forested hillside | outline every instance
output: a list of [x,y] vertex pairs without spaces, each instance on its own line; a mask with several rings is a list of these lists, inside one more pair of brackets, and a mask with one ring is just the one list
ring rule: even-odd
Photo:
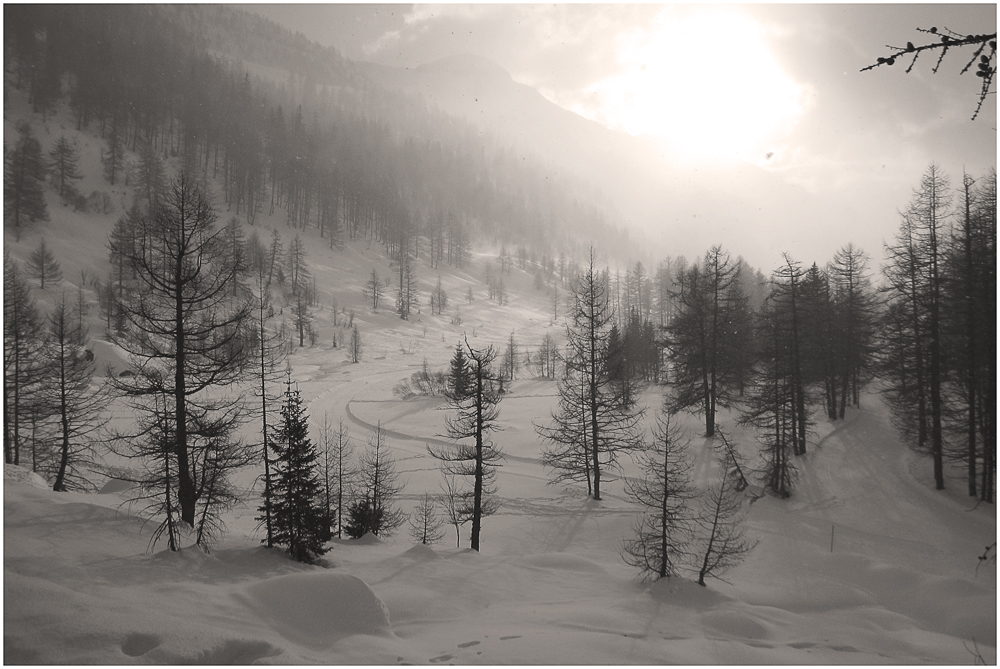
[[266,21],[229,8],[204,6],[62,7],[27,6],[6,9],[5,48],[9,85],[28,91],[34,110],[42,115],[68,99],[79,129],[97,133],[107,142],[103,165],[110,184],[124,178],[123,149],[146,155],[146,161],[175,161],[191,178],[219,180],[226,209],[253,222],[260,211],[284,210],[291,227],[314,230],[335,245],[345,236],[371,235],[396,253],[420,253],[420,236],[426,237],[437,262],[444,258],[446,238],[452,264],[462,263],[454,250],[473,242],[519,244],[538,260],[595,240],[609,253],[629,257],[628,238],[610,225],[604,214],[559,183],[541,164],[504,150],[464,123],[433,113],[419,100],[373,87],[333,50],[316,47]]

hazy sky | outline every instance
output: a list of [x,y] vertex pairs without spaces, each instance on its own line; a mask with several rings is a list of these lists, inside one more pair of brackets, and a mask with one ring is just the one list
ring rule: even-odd
[[840,242],[855,241],[878,259],[881,239],[893,234],[898,223],[894,210],[905,206],[924,169],[933,161],[941,164],[958,184],[963,167],[976,176],[996,162],[996,104],[991,94],[978,120],[971,122],[980,82],[971,71],[958,75],[971,54],[951,53],[937,74],[931,74],[934,58],[924,55],[910,74],[904,74],[908,61],[861,74],[859,70],[887,52],[884,45],[920,41],[915,28],[946,27],[962,33],[996,32],[996,4],[852,5],[557,4],[339,5],[245,6],[352,58],[409,68],[460,52],[485,56],[508,70],[516,81],[535,87],[553,102],[614,128],[655,137],[679,164],[720,166],[743,160],[779,174],[784,181],[822,199],[849,203],[857,221],[844,221]]

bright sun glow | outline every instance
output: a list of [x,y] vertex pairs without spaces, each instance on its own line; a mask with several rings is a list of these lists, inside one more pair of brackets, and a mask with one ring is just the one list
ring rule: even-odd
[[591,87],[589,92],[598,105],[579,112],[632,134],[648,134],[661,137],[675,156],[697,161],[712,161],[740,159],[757,161],[788,130],[802,113],[803,88],[786,75],[766,44],[764,27],[738,10],[718,8],[686,8],[673,6],[665,8],[652,28],[635,30],[621,40],[618,74]]

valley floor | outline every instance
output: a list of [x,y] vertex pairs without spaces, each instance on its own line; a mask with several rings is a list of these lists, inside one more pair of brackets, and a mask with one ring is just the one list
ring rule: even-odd
[[[651,584],[639,581],[617,552],[637,513],[614,480],[602,502],[587,500],[585,489],[547,486],[531,421],[544,421],[555,401],[553,382],[520,381],[501,405],[505,430],[499,438],[509,456],[499,476],[502,510],[484,521],[482,553],[458,547],[452,530],[439,545],[413,546],[404,530],[389,539],[336,540],[322,567],[302,566],[259,546],[254,500],[227,520],[230,533],[210,555],[191,547],[175,554],[149,545],[152,526],[128,514],[119,494],[54,494],[22,469],[8,465],[4,491],[4,662],[14,664],[258,663],[395,664],[958,664],[996,660],[996,563],[976,567],[984,546],[995,541],[995,509],[960,497],[958,479],[944,493],[932,490],[929,464],[897,442],[881,402],[872,395],[840,425],[819,424],[820,440],[799,463],[799,485],[791,500],[762,496],[750,506],[749,528],[760,543],[745,563],[705,589],[682,577]],[[436,492],[439,473],[424,446],[443,430],[443,413],[432,399],[393,399],[390,387],[404,375],[395,356],[365,365],[323,363],[319,351],[294,366],[314,420],[325,412],[348,419],[359,449],[368,435],[365,426],[381,421],[407,484],[400,506],[409,512],[424,492]],[[699,486],[711,482],[714,465],[710,445],[696,437],[691,444]]]

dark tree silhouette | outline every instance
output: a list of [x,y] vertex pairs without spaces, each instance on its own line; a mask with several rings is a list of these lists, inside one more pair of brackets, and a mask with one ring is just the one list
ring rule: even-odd
[[[932,165],[925,172],[908,208],[902,214],[902,223],[894,245],[886,245],[887,265],[882,269],[889,282],[887,289],[889,300],[907,313],[910,320],[896,342],[909,350],[897,351],[900,360],[912,360],[913,382],[905,383],[909,372],[892,364],[883,368],[892,375],[884,389],[891,402],[906,410],[917,406],[916,427],[917,447],[923,449],[928,441],[933,463],[936,489],[943,489],[945,484],[943,467],[944,447],[943,421],[945,397],[942,392],[945,350],[942,345],[942,304],[947,221],[952,214],[951,195],[947,178],[939,167]],[[912,435],[914,425],[902,423],[904,434]],[[895,375],[897,371],[905,373],[901,378]]]
[[15,238],[19,241],[22,228],[25,222],[49,219],[46,203],[44,197],[44,184],[47,174],[40,144],[33,134],[30,127],[26,122],[18,125],[18,141],[9,153],[5,148],[4,193],[4,219],[12,221],[15,231]]
[[729,325],[741,305],[739,283],[739,267],[720,246],[715,246],[707,252],[703,262],[681,271],[676,280],[677,290],[673,297],[676,304],[676,315],[668,326],[667,349],[673,367],[676,410],[695,410],[705,418],[705,436],[712,437],[718,409],[732,405],[739,391],[738,379],[744,376],[739,364],[746,365],[746,356],[739,355],[739,349],[748,341]]
[[916,45],[908,41],[904,47],[886,45],[890,55],[877,58],[876,62],[861,69],[862,72],[883,66],[893,66],[896,60],[913,55],[905,73],[911,72],[919,56],[925,52],[939,52],[937,60],[931,71],[936,74],[949,51],[959,49],[972,50],[972,56],[960,72],[964,74],[976,65],[976,76],[982,80],[978,97],[978,103],[972,117],[974,121],[978,116],[986,97],[990,94],[996,70],[994,62],[996,54],[996,33],[986,34],[961,34],[946,28],[939,30],[936,26],[928,29],[917,28],[917,31],[927,36],[920,41],[929,39],[936,40]]
[[285,545],[290,556],[300,562],[312,563],[328,550],[324,545],[331,533],[322,506],[322,493],[317,466],[318,455],[308,435],[308,421],[298,389],[293,390],[290,378],[286,383],[286,389],[280,413],[280,422],[273,431],[269,443],[275,455],[274,462],[276,477],[273,489],[272,518],[275,543]]
[[321,459],[320,464],[323,488],[324,510],[326,520],[334,536],[341,537],[343,532],[343,519],[345,506],[349,501],[357,473],[352,460],[354,450],[348,426],[340,419],[335,429],[330,422],[329,415],[325,413],[320,429]]
[[55,283],[63,279],[61,268],[50,248],[47,245],[44,236],[40,241],[38,246],[29,256],[27,263],[27,271],[30,276],[39,280],[41,289],[44,289],[46,282]]
[[482,519],[499,509],[499,501],[496,497],[496,471],[503,454],[492,442],[491,434],[501,429],[498,424],[500,402],[504,391],[503,377],[492,368],[498,352],[491,346],[481,349],[473,349],[466,340],[469,374],[469,391],[463,396],[455,396],[451,401],[451,408],[457,412],[456,417],[446,419],[448,437],[458,442],[452,449],[444,450],[428,448],[429,454],[442,462],[442,469],[446,476],[460,476],[472,479],[471,512],[472,529],[471,546],[473,550],[479,551]]
[[77,151],[64,136],[60,136],[49,152],[48,169],[54,186],[64,204],[69,204],[75,202],[79,195],[74,183],[83,177],[78,168],[79,156]]
[[4,316],[3,320],[4,342],[4,454],[5,462],[19,465],[24,426],[28,425],[31,415],[43,414],[37,400],[36,383],[42,368],[40,350],[43,340],[40,334],[40,320],[35,301],[31,295],[30,288],[17,263],[10,258],[9,253],[5,248],[4,255]]
[[469,395],[472,389],[472,381],[469,366],[463,346],[460,342],[456,347],[455,352],[451,360],[448,381],[448,389],[446,394],[448,398],[454,401],[460,401]]
[[[250,308],[249,301],[232,302],[231,283],[238,280],[236,265],[228,261],[220,230],[215,228],[216,214],[197,188],[183,177],[172,185],[158,210],[140,226],[134,247],[120,249],[112,238],[112,253],[121,255],[137,272],[138,288],[122,306],[128,325],[123,336],[112,333],[112,340],[127,352],[135,367],[134,376],[114,378],[115,388],[136,401],[138,411],[159,411],[169,404],[169,415],[152,421],[172,444],[172,456],[176,458],[176,491],[181,521],[195,526],[199,500],[202,496],[199,458],[212,447],[217,434],[229,433],[242,418],[241,404],[219,392],[244,377],[248,355],[242,336]],[[143,398],[166,396],[171,401],[158,400],[152,405],[143,405]]]
[[[720,480],[701,499],[701,508],[696,521],[702,532],[703,546],[699,568],[698,585],[706,586],[705,577],[712,576],[717,578],[724,572],[740,563],[748,552],[756,546],[756,542],[745,535],[746,510],[743,505],[742,484],[743,480],[733,452],[727,445],[720,458]],[[719,432],[720,437],[726,442],[726,436]]]
[[553,414],[551,426],[535,425],[536,433],[553,446],[543,453],[543,459],[554,471],[552,482],[564,480],[588,480],[588,493],[596,500],[601,500],[601,471],[616,467],[618,454],[639,448],[641,441],[636,429],[643,413],[624,400],[620,385],[615,383],[608,371],[608,343],[614,312],[609,299],[607,277],[597,270],[595,250],[591,248],[587,267],[573,284],[569,318],[566,328],[568,344],[567,353],[563,358],[566,374],[559,380],[560,410]]
[[48,411],[55,420],[55,455],[48,469],[52,477],[53,490],[60,491],[79,489],[85,490],[91,487],[85,468],[93,463],[95,434],[108,420],[101,414],[109,399],[103,388],[95,391],[90,387],[94,366],[84,349],[88,333],[82,327],[77,314],[73,314],[64,294],[56,303],[48,318],[48,339],[43,350],[45,361],[40,387],[41,401],[48,405]]
[[256,411],[259,415],[261,423],[259,450],[264,467],[261,479],[264,485],[261,523],[264,528],[267,547],[273,546],[273,532],[271,508],[273,479],[272,465],[268,447],[270,432],[272,407],[279,398],[268,388],[278,380],[280,373],[279,368],[285,354],[285,348],[278,331],[268,325],[274,312],[271,302],[271,288],[280,249],[272,243],[270,250],[264,248],[256,235],[252,235],[248,245],[248,262],[252,278],[252,308],[249,320],[250,338],[256,348],[251,357],[250,366],[254,378],[253,391],[260,401]]
[[691,465],[687,453],[688,442],[681,435],[676,416],[671,410],[669,400],[665,400],[653,431],[653,440],[636,458],[643,475],[641,479],[627,481],[626,490],[631,498],[643,508],[643,515],[636,521],[633,537],[625,539],[622,546],[622,556],[626,563],[656,578],[664,578],[676,575],[680,564],[687,556],[692,529],[692,515],[688,505],[694,494],[690,478]]
[[436,503],[429,493],[425,493],[420,504],[415,509],[409,520],[410,526],[410,534],[414,541],[426,545],[436,543],[443,538],[442,522],[436,514]]
[[349,509],[349,520],[344,529],[351,538],[359,538],[369,532],[377,536],[388,536],[405,522],[407,516],[395,507],[395,500],[403,487],[396,467],[396,463],[386,442],[384,430],[379,422],[369,439],[367,449],[360,455],[358,463],[358,472],[359,498],[352,503]]

